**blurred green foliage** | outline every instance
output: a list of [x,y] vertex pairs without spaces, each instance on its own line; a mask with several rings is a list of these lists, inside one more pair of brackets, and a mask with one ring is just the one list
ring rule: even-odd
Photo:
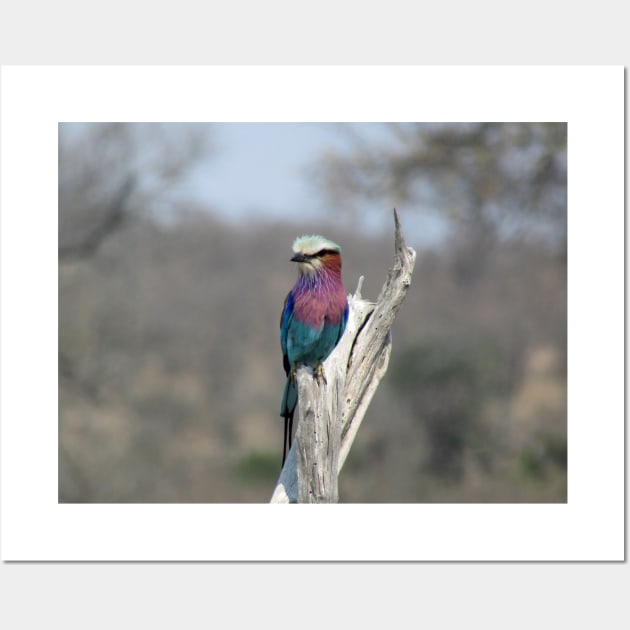
[[567,442],[565,438],[553,435],[541,436],[536,444],[522,451],[519,456],[519,470],[525,479],[538,481],[543,480],[549,476],[554,474],[557,470],[566,471],[567,465]]
[[465,446],[475,432],[483,393],[479,386],[479,372],[473,357],[456,347],[426,345],[404,350],[393,364],[391,382],[401,396],[405,397],[411,407],[418,410],[419,415],[417,419],[424,427],[429,444],[430,455],[422,468],[440,475],[458,477],[462,475],[462,454]]
[[279,475],[279,463],[277,453],[250,452],[238,461],[236,468],[236,475],[241,482],[248,483],[256,483],[265,484],[266,488],[271,487],[277,479]]

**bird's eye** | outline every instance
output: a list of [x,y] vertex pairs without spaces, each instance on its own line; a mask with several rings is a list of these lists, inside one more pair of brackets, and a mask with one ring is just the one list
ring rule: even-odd
[[330,249],[322,249],[312,256],[320,258],[328,254],[335,253],[337,253]]

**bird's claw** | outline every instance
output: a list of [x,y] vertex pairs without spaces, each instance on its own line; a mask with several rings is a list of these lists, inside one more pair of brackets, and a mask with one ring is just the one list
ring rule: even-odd
[[319,362],[316,366],[314,372],[315,378],[319,381],[324,382],[322,383],[327,384],[327,382],[322,362]]

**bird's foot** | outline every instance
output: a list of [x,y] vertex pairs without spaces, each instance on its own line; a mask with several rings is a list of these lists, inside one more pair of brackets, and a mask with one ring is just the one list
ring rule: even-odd
[[318,382],[322,382],[327,385],[327,382],[322,362],[318,362],[314,370],[314,375]]
[[295,383],[297,379],[297,365],[294,365],[291,370],[290,375],[290,376],[292,383]]

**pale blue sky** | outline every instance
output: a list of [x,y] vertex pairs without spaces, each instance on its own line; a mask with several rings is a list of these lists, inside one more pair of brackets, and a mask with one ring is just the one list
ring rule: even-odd
[[[308,170],[328,149],[342,150],[344,146],[344,130],[332,123],[223,123],[209,125],[212,140],[216,151],[206,163],[196,170],[194,184],[202,198],[227,216],[239,218],[246,214],[263,212],[268,217],[278,218],[322,212],[324,199],[308,176]],[[371,138],[384,137],[384,129],[380,124],[353,124],[348,125],[363,136]]]
[[212,137],[216,147],[216,154],[211,158],[202,173],[198,168],[196,182],[204,199],[231,217],[253,212],[263,212],[268,216],[275,218],[313,211],[321,206],[321,199],[314,199],[313,191],[306,178],[306,168],[329,146],[340,146],[338,136],[333,129],[324,125],[314,125],[294,123],[255,124],[227,123],[211,126]]

